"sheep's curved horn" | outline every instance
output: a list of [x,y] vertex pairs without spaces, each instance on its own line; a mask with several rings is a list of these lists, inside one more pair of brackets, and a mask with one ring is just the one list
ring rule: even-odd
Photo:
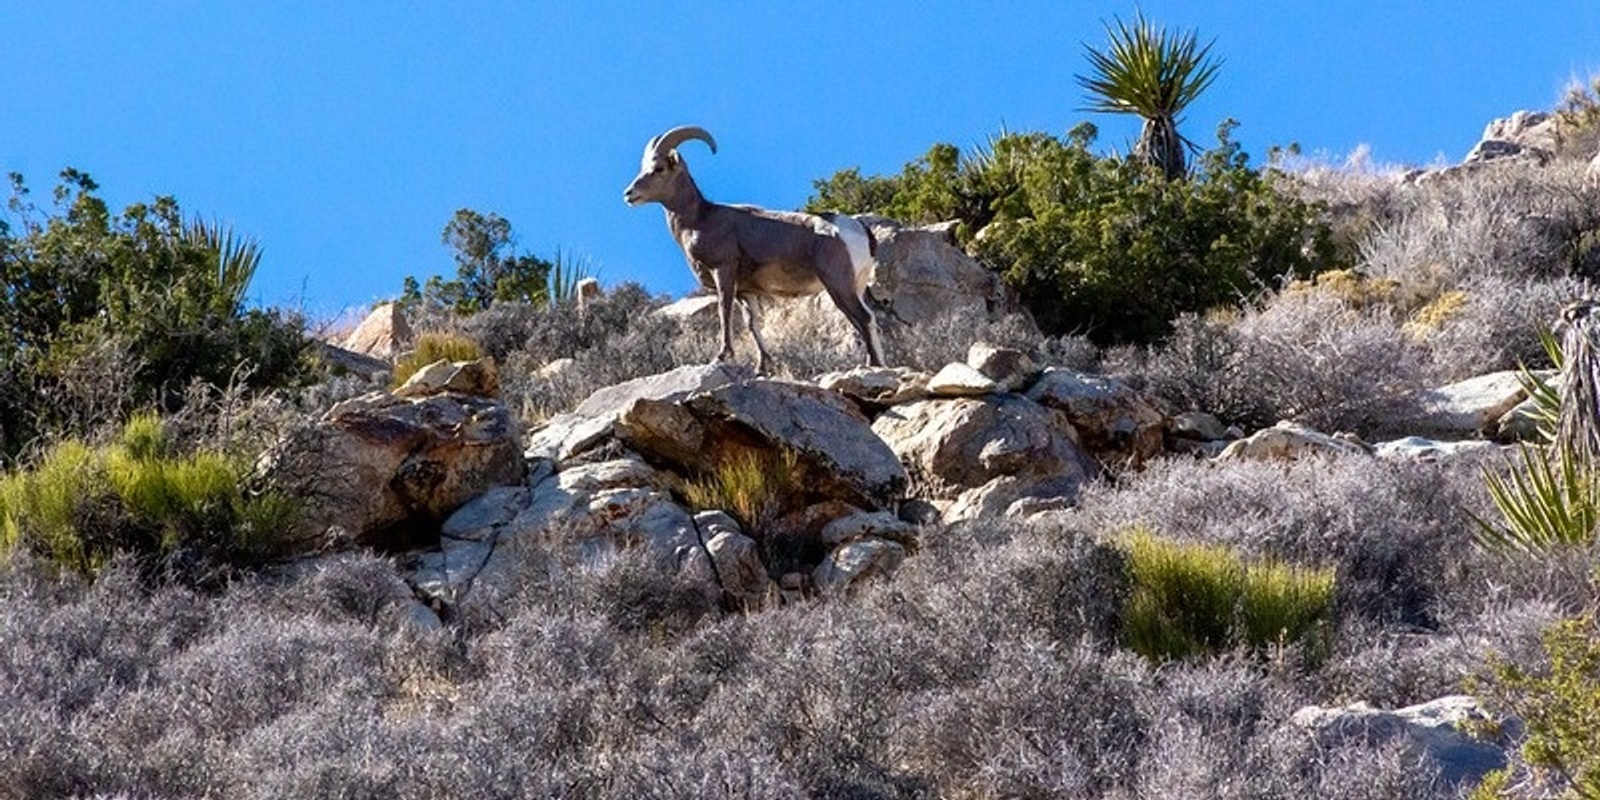
[[653,138],[646,148],[646,154],[663,155],[674,150],[685,141],[692,139],[698,139],[707,143],[713,154],[717,151],[716,143],[710,134],[703,128],[696,126],[680,126],[671,129],[661,135]]

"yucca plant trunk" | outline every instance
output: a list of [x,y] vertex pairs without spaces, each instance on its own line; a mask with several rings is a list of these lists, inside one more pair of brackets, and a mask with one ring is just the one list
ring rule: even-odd
[[1600,467],[1600,318],[1600,304],[1586,300],[1568,306],[1561,314],[1565,328],[1562,338],[1562,373],[1561,400],[1554,446],[1565,450],[1582,464],[1591,469]]
[[1175,120],[1167,115],[1146,118],[1134,153],[1135,157],[1162,170],[1167,179],[1174,180],[1187,176],[1186,158],[1183,141],[1177,132]]

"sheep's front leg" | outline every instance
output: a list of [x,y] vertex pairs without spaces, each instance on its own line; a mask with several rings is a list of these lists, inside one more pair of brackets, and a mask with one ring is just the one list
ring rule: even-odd
[[720,363],[732,360],[734,353],[732,334],[732,316],[733,306],[736,299],[734,266],[717,267],[714,273],[718,302],[718,308],[721,333],[721,350],[712,363]]

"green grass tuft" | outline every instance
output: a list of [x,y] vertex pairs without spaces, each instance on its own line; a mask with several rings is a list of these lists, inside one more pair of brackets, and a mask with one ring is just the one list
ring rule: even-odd
[[1134,586],[1123,621],[1123,644],[1154,660],[1184,659],[1217,653],[1241,645],[1259,652],[1291,643],[1318,644],[1312,639],[1331,612],[1335,585],[1334,571],[1269,562],[1247,563],[1226,546],[1172,542],[1144,529],[1136,529],[1123,538]]

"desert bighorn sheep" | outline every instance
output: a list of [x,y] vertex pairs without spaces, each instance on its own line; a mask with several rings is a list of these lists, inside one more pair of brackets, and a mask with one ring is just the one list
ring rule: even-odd
[[624,199],[630,207],[654,201],[663,206],[670,231],[683,250],[701,286],[717,291],[722,347],[716,362],[733,356],[731,318],[733,301],[739,300],[758,353],[758,372],[767,372],[768,354],[759,330],[760,304],[764,298],[811,296],[825,290],[862,337],[872,366],[884,364],[872,313],[864,301],[866,286],[872,275],[875,241],[863,223],[845,214],[811,214],[775,211],[744,205],[723,205],[707,201],[695,183],[676,147],[690,139],[703,140],[715,154],[717,146],[708,131],[694,126],[679,126],[651,140],[644,149],[640,173],[625,190]]

